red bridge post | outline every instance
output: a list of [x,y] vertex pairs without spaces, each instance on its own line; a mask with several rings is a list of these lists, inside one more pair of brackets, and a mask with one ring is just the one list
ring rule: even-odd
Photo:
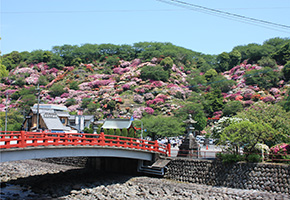
[[100,145],[103,146],[105,145],[105,139],[104,132],[101,132],[100,135]]
[[23,148],[26,146],[26,132],[23,130],[21,130],[20,133],[20,145],[19,146]]
[[171,144],[169,142],[167,145],[167,149],[166,147],[167,151],[167,156],[170,157],[171,157]]

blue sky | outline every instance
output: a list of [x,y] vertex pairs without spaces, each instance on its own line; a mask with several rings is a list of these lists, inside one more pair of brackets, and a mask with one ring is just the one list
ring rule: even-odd
[[[31,0],[1,0],[1,28],[0,32],[1,38],[0,44],[2,55],[14,51],[30,51],[39,49],[46,50],[51,50],[53,46],[68,44],[73,45],[81,45],[86,43],[97,44],[109,43],[114,44],[127,44],[131,45],[138,42],[169,42],[182,47],[207,54],[217,54],[231,51],[234,46],[252,43],[262,44],[265,40],[276,37],[290,37],[290,28],[284,28],[269,26],[265,28],[263,24],[254,22],[250,24],[241,19],[233,21],[230,15],[221,17],[203,12],[190,5],[189,9],[154,0]],[[181,0],[188,3],[219,10],[269,22],[290,26],[290,0],[245,0],[241,1],[225,0]]]

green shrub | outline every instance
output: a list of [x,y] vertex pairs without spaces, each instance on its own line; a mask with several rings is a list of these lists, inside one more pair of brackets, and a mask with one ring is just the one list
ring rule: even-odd
[[252,163],[256,162],[254,163],[258,162],[261,162],[262,160],[262,156],[258,154],[250,154],[249,156],[248,154],[247,161],[250,162],[254,162]]
[[217,158],[221,159],[223,163],[233,163],[245,160],[244,156],[242,155],[237,154],[223,153],[218,153],[217,156]]

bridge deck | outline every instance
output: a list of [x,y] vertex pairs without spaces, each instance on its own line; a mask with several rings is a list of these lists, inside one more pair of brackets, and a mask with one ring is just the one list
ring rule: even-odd
[[146,160],[151,160],[152,154],[157,153],[170,156],[170,145],[159,144],[157,141],[149,141],[140,139],[118,136],[114,135],[94,134],[70,133],[65,133],[27,132],[23,131],[17,132],[2,132],[0,134],[0,161],[2,162],[14,160],[33,159],[37,158],[54,157],[83,156],[106,157],[118,157],[139,159]]

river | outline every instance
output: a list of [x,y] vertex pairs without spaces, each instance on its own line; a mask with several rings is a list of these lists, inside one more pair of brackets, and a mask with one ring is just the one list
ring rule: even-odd
[[211,186],[188,183],[174,181],[156,177],[138,176],[120,174],[104,173],[98,173],[90,171],[80,167],[62,165],[35,160],[5,162],[0,164],[1,192],[0,191],[1,199],[13,200],[26,199],[86,199],[150,199],[205,199],[221,199],[290,199],[289,194],[280,194],[264,192],[253,190],[245,190]]

